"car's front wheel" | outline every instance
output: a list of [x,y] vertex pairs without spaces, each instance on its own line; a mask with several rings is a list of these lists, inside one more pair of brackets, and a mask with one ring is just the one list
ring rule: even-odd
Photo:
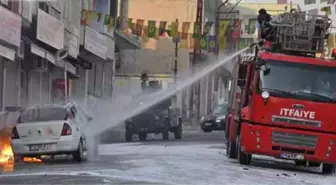
[[132,140],[133,135],[132,130],[126,127],[126,129],[125,138],[126,142],[131,142]]
[[79,162],[83,161],[84,157],[83,150],[83,143],[81,139],[78,145],[78,149],[73,153],[73,159]]
[[203,129],[202,128],[203,132],[209,133],[213,131],[210,129],[204,129],[206,128]]

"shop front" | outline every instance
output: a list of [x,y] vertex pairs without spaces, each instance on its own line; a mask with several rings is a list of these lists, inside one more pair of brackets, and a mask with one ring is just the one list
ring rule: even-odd
[[18,92],[17,84],[18,82],[18,75],[17,60],[19,60],[18,51],[20,51],[21,39],[21,25],[22,23],[21,16],[9,10],[2,6],[0,6],[0,68],[0,109],[4,110],[5,107],[10,106],[17,106]]

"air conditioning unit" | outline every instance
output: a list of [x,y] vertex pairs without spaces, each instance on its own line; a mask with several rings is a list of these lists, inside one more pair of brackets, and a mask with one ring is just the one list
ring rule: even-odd
[[33,59],[33,66],[32,66],[34,71],[45,72],[49,71],[48,70],[48,62],[49,64],[48,60],[45,59],[40,57],[36,57],[34,61]]

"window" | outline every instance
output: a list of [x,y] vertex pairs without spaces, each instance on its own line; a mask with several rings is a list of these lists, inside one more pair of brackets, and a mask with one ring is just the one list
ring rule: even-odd
[[269,74],[264,74],[263,70],[260,71],[259,88],[268,91],[271,95],[275,96],[284,97],[294,97],[300,99],[325,102],[326,101],[336,101],[336,97],[334,97],[336,90],[336,68],[331,68],[331,67],[287,62],[275,61],[267,61],[266,65],[269,70]]
[[9,9],[14,12],[18,14],[21,14],[21,6],[20,8],[21,2],[19,1],[8,1],[8,7],[7,5],[8,9]]
[[39,5],[39,9],[40,9],[46,12],[47,13],[49,13],[49,7],[47,3],[45,2],[40,2]]
[[287,4],[287,0],[277,0],[277,4]]
[[322,3],[328,2],[328,0],[320,0],[321,4]]
[[316,4],[316,0],[306,0],[304,1],[305,5],[314,4]]
[[65,120],[65,119],[67,116],[67,109],[58,107],[53,107],[51,108],[27,109],[23,111],[20,115],[19,120],[20,123],[36,122],[45,121],[52,121]]

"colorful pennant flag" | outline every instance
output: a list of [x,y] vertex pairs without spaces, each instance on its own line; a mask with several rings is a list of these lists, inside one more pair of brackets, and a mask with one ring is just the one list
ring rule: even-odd
[[205,22],[207,23],[205,24],[202,37],[203,37],[209,33],[213,24],[213,21],[207,21],[209,22]]
[[108,31],[111,32],[113,31],[114,25],[114,20],[111,16],[109,19],[108,27]]
[[119,17],[117,17],[116,26],[115,25],[116,29],[120,29],[121,27],[121,18]]
[[108,25],[110,22],[110,16],[109,15],[105,15],[104,18],[104,25]]
[[321,11],[324,11],[326,15],[331,15],[331,7],[329,6],[325,6],[327,7],[323,7],[322,6]]
[[241,33],[241,24],[242,20],[235,20],[233,26],[232,32],[231,35],[233,39],[236,39],[240,37]]
[[151,38],[155,38],[156,36],[156,21],[152,20],[148,21],[148,37]]
[[201,32],[201,24],[199,23],[194,23],[193,36],[194,39],[200,39],[201,35],[200,30]]
[[91,11],[89,11],[87,16],[86,23],[88,25],[90,25],[92,22],[95,15],[95,13]]
[[167,31],[166,30],[167,22],[165,21],[160,21],[159,30],[159,34],[161,37],[163,33]]
[[142,36],[144,23],[144,20],[140,19],[138,19],[136,23],[136,35],[141,36]]
[[208,43],[209,49],[209,53],[217,53],[217,44],[218,46],[217,41],[217,37],[215,36],[208,36]]
[[82,25],[86,25],[87,24],[88,12],[88,11],[83,9],[81,12],[81,23]]
[[100,24],[102,17],[102,15],[99,11],[97,14],[97,22],[99,22]]
[[178,36],[178,28],[179,22],[172,22],[171,25],[171,38],[172,36],[175,40]]
[[225,20],[221,20],[223,21],[220,21],[218,39],[218,49],[220,50],[224,50],[226,47],[226,36],[227,28],[229,24],[229,21]]
[[132,29],[132,20],[133,22],[132,18],[128,18],[127,25],[129,29]]
[[203,50],[208,50],[208,35],[207,35],[203,37],[202,37],[200,41],[200,48]]
[[188,37],[190,26],[190,22],[183,22],[182,26],[182,30],[181,39],[184,40],[188,39]]

